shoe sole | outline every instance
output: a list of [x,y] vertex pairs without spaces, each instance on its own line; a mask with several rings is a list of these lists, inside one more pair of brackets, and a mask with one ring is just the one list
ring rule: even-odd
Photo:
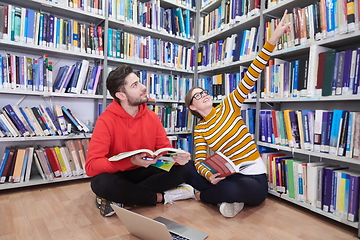
[[102,198],[101,200],[100,211],[101,216],[105,217],[109,217],[115,214],[115,211],[111,208],[112,207],[105,202],[107,202],[106,199]]
[[221,204],[219,208],[220,213],[225,217],[226,217],[230,218],[235,216],[243,209],[244,205],[244,203],[240,203],[236,202],[232,203],[227,203],[225,202]]

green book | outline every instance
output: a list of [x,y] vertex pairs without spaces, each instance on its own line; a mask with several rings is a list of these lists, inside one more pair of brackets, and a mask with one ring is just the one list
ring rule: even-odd
[[331,50],[326,51],[325,61],[324,72],[324,78],[322,86],[322,96],[331,96],[332,94],[332,84],[334,75],[334,71],[335,57],[336,51],[335,49],[331,49]]

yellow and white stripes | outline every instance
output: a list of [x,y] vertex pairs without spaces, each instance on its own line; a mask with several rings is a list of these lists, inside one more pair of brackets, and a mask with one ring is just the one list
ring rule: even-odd
[[270,54],[275,47],[267,42],[259,54],[251,64],[243,79],[240,82],[236,89],[225,98],[217,107],[213,108],[210,114],[200,121],[194,130],[195,156],[195,166],[198,172],[203,176],[209,179],[211,172],[199,163],[207,157],[206,153],[207,145],[215,152],[221,152],[232,160],[235,165],[245,166],[253,162],[261,156],[256,148],[256,145],[251,136],[241,116],[241,107],[254,84],[270,58]]

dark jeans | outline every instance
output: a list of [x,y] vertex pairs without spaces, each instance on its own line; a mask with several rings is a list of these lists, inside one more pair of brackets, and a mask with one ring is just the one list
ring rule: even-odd
[[174,165],[169,172],[150,166],[147,169],[142,167],[134,170],[124,171],[120,171],[116,173],[103,173],[96,176],[91,180],[91,188],[95,194],[108,200],[127,205],[156,205],[157,201],[156,193],[162,193],[165,191],[176,187],[180,184],[186,182],[189,176],[188,169],[186,166]]
[[195,168],[193,160],[186,165],[189,168],[190,176],[187,183],[191,185],[196,189],[200,191],[200,198],[202,202],[206,203],[215,204],[225,202],[231,203],[236,202],[243,202],[248,205],[255,206],[261,204],[266,198],[268,191],[268,187],[267,178],[266,174],[252,175],[246,175],[238,173],[229,176],[215,185],[211,184],[207,179],[198,174]]

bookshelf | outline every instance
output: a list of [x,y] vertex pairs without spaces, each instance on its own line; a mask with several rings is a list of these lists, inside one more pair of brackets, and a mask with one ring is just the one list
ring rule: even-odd
[[[260,118],[260,110],[282,110],[289,109],[296,110],[301,109],[303,110],[308,109],[313,110],[320,109],[331,110],[340,109],[350,111],[359,111],[358,105],[360,98],[358,94],[352,95],[320,96],[316,94],[304,97],[275,97],[264,94],[264,80],[266,72],[264,70],[261,77],[258,80],[259,84],[255,87],[257,91],[256,99],[247,99],[245,103],[256,110],[256,119]],[[212,42],[225,39],[230,36],[244,30],[254,27],[259,27],[261,32],[267,33],[265,28],[265,24],[275,18],[281,18],[285,9],[291,13],[294,7],[304,8],[317,2],[312,0],[301,1],[293,0],[286,0],[284,1],[261,1],[261,5],[259,13],[245,17],[241,17],[241,21],[230,22],[229,24],[209,32],[205,35],[200,34],[198,41],[199,47],[204,46]],[[308,67],[308,71],[312,72],[312,78],[317,70],[318,50],[324,48],[335,49],[339,51],[352,50],[359,46],[360,35],[356,24],[356,30],[345,34],[335,34],[335,36],[317,40],[311,38],[299,45],[290,48],[276,49],[271,55],[271,59],[277,58],[282,60],[291,61],[306,56],[311,62]],[[288,156],[304,159],[309,162],[323,161],[329,164],[334,164],[347,167],[353,170],[359,170],[360,166],[357,159],[327,153],[311,151],[260,141],[261,131],[261,126],[256,124],[255,140],[259,147],[266,147],[270,149],[284,153]],[[250,64],[253,58],[249,57],[242,60],[234,61],[230,63],[198,68],[196,80],[205,77],[213,76],[219,74],[237,72]],[[269,193],[320,214],[355,228],[359,228],[358,222],[353,222],[310,205],[308,203],[299,201],[289,197],[285,194],[281,194],[276,191],[269,190]],[[200,22],[205,21],[205,16],[222,6],[223,1],[199,1],[203,3],[198,15],[204,19]],[[258,45],[260,47],[264,44],[261,36]],[[200,26],[200,33],[203,33],[205,27]],[[205,86],[196,81],[197,86]],[[217,104],[220,100],[215,100],[213,104]],[[354,18],[358,21],[358,16]]]
[[[118,7],[116,1],[102,1],[101,6],[94,6],[91,0],[84,2],[86,6],[82,9],[78,7],[68,5],[68,1],[54,1],[34,0],[24,1],[16,0],[12,1],[4,0],[1,4],[14,6],[22,10],[31,9],[37,12],[52,14],[57,18],[72,21],[76,21],[87,26],[91,23],[95,25],[94,32],[98,30],[97,26],[101,27],[102,36],[98,35],[97,48],[89,51],[81,49],[77,51],[74,47],[75,38],[71,40],[71,46],[50,47],[49,43],[32,44],[12,39],[12,35],[8,38],[0,38],[0,54],[4,55],[9,54],[37,58],[45,54],[49,54],[49,59],[53,64],[53,75],[54,79],[62,66],[85,60],[92,66],[102,66],[96,94],[73,93],[49,91],[30,91],[18,88],[10,89],[0,89],[0,98],[3,103],[16,105],[33,107],[40,103],[50,107],[61,105],[71,109],[72,113],[91,126],[95,124],[98,114],[104,111],[104,107],[112,100],[104,87],[108,71],[115,68],[120,64],[131,64],[135,71],[141,71],[152,75],[144,80],[153,80],[154,75],[159,76],[170,76],[180,82],[186,82],[187,89],[192,86],[194,66],[189,63],[194,54],[195,37],[194,31],[189,28],[194,26],[196,11],[192,1],[153,0],[149,2],[149,9],[145,10],[149,16],[151,9],[156,10],[153,21],[159,23],[154,25],[143,25],[139,15],[137,19],[132,19],[135,10],[144,10],[139,8],[146,3],[133,1],[132,12],[130,12],[130,5],[127,5],[129,11],[119,18],[115,15],[111,15],[112,7]],[[64,136],[0,137],[0,150],[2,155],[7,147],[17,147],[24,148],[30,146],[34,147],[63,146],[66,141],[71,140],[91,139],[91,132],[79,134],[72,133]],[[150,92],[151,98],[147,104],[151,107],[169,107],[175,114],[178,107],[184,106],[184,101],[180,97],[182,93],[178,85],[178,92],[171,97],[166,96],[163,92]],[[0,190],[86,178],[86,173],[78,176],[49,179],[43,180],[36,171],[33,165],[30,181],[15,183],[0,184]],[[175,30],[181,30],[169,25],[174,34],[169,34],[169,29],[160,28],[166,23],[161,22],[160,14],[163,9],[173,14],[180,9],[185,19],[184,29],[189,35],[176,34]],[[115,39],[110,41],[113,36],[109,35],[111,29],[125,33],[128,37],[127,44],[134,43],[130,42],[130,35],[138,45],[130,45],[125,53],[125,56],[115,56]],[[189,128],[173,126],[167,128],[167,134],[172,143],[179,144],[183,141],[189,146],[188,142],[191,132]],[[155,54],[154,48],[148,43],[140,41],[152,40],[160,45]],[[166,62],[161,59],[166,53],[164,46],[168,46],[170,52]],[[140,42],[145,46],[141,51],[129,51],[139,46]],[[177,123],[176,115],[169,117],[171,124]],[[162,90],[168,82],[162,82],[163,86],[155,88],[151,90]],[[178,52],[181,46],[182,55]],[[114,56],[110,56],[112,49]],[[149,57],[153,57],[154,61]]]

